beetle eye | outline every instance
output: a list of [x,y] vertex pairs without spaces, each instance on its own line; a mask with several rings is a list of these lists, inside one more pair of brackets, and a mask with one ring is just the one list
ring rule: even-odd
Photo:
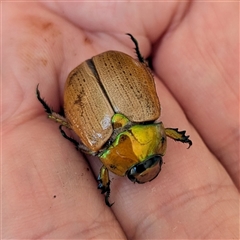
[[144,161],[137,164],[132,167],[127,173],[128,178],[133,182],[142,183],[144,183],[153,180],[159,173],[161,169],[162,161],[162,157],[159,155],[154,155]]

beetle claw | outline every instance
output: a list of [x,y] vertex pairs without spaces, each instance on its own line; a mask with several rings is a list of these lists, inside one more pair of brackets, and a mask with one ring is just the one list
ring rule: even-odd
[[105,195],[105,204],[109,207],[111,207],[114,203],[115,202],[111,203],[109,201],[110,194],[110,190],[109,188],[109,193],[108,191]]
[[45,110],[45,112],[49,115],[47,116],[52,115],[53,110],[52,112],[52,110],[48,105],[45,100],[41,97],[39,89],[38,90],[39,84],[37,84],[36,90],[36,94],[37,98],[42,105]]
[[57,113],[51,108],[49,106],[44,99],[44,98],[41,97],[39,89],[38,90],[39,85],[39,83],[36,88],[36,94],[37,98],[42,105],[45,110],[45,111],[47,114],[48,118],[53,120],[61,124],[62,125],[67,126],[65,127],[70,128],[69,124],[68,123],[63,115]]
[[190,137],[189,135],[185,135],[186,131],[185,130],[183,131],[179,131],[178,128],[165,128],[166,137],[167,136],[171,138],[176,141],[179,141],[183,143],[187,143],[189,144],[188,148],[190,148],[192,144],[192,141],[188,138]]
[[109,201],[110,193],[110,189],[109,184],[110,186],[110,180],[105,187],[104,184],[103,186],[102,180],[98,178],[99,183],[98,185],[98,189],[102,190],[101,191],[101,194],[105,194],[105,204],[109,207],[110,207],[115,203],[110,203]]
[[126,35],[130,36],[131,40],[134,42],[135,46],[135,48],[134,48],[136,52],[138,59],[140,62],[144,63],[145,61],[144,57],[141,55],[138,44],[137,40],[129,33],[126,33]]
[[110,207],[114,204],[109,202],[110,192],[110,182],[108,173],[108,169],[104,166],[103,165],[100,171],[100,173],[97,180],[98,180],[99,184],[98,185],[98,189],[102,190],[101,191],[101,194],[105,194],[105,202],[108,207]]

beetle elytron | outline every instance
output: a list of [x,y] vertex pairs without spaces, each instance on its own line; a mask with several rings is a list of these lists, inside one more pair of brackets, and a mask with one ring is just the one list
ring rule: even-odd
[[[43,106],[49,118],[54,120],[60,124],[59,128],[62,135],[74,144],[78,150],[91,155],[98,156],[103,165],[100,170],[98,179],[99,183],[98,188],[102,190],[102,194],[105,194],[105,201],[108,206],[113,205],[109,203],[110,189],[109,171],[119,176],[123,176],[127,175],[132,182],[143,183],[153,180],[160,173],[162,162],[162,157],[165,153],[167,142],[167,136],[183,143],[188,143],[190,148],[192,144],[189,136],[185,135],[185,131],[178,131],[178,129],[164,127],[162,122],[155,122],[160,115],[160,104],[156,92],[153,76],[147,63],[140,53],[137,41],[131,34],[126,34],[129,35],[134,44],[138,60],[136,60],[124,53],[116,51],[110,51],[104,52],[84,62],[71,71],[66,81],[64,95],[64,109],[65,117],[53,111],[41,97],[37,86],[36,93],[38,99]],[[64,132],[63,127],[66,127],[74,131],[80,139],[80,142],[70,137]]]

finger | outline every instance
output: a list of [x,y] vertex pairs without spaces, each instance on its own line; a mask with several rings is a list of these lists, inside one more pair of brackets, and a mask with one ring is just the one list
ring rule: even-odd
[[191,9],[188,13],[175,29],[164,39],[157,49],[154,65],[157,73],[175,96],[185,111],[189,119],[203,138],[209,148],[217,157],[228,171],[236,185],[239,187],[238,172],[236,165],[238,161],[239,135],[238,108],[239,104],[238,93],[238,35],[234,28],[237,26],[238,13],[235,3],[225,4],[212,3],[204,4],[194,4],[193,2]]
[[[109,36],[113,36],[121,38],[122,35],[127,32],[134,33],[135,37],[137,37],[137,33],[143,36],[148,36],[152,39],[157,39],[167,28],[172,17],[173,12],[177,9],[180,4],[183,10],[188,4],[186,1],[185,3],[171,2],[165,4],[161,2],[153,2],[150,4],[147,2],[99,2],[89,3],[83,2],[79,3],[53,2],[44,2],[43,4],[56,13],[88,32],[97,32],[99,37],[104,35]],[[160,9],[161,14],[158,13]],[[105,47],[108,47],[107,43]]]

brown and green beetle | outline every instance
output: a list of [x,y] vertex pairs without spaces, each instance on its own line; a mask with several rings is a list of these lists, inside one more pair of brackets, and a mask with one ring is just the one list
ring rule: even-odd
[[[128,34],[135,45],[135,48],[138,59],[136,60],[124,53],[116,51],[108,51],[100,54],[84,62],[71,71],[66,81],[64,95],[64,117],[53,111],[41,97],[37,86],[36,92],[38,100],[41,102],[49,118],[61,124],[59,127],[62,135],[73,143],[77,149],[85,153],[99,157],[103,165],[100,170],[98,179],[99,183],[98,188],[102,190],[102,194],[105,194],[105,201],[108,206],[113,205],[109,203],[110,188],[109,171],[119,176],[123,176],[127,175],[132,182],[143,183],[153,180],[160,173],[162,162],[162,157],[165,153],[167,142],[167,136],[183,143],[188,143],[190,148],[192,144],[189,136],[185,135],[185,131],[179,131],[175,128],[165,128],[162,122],[154,122],[160,117],[160,104],[156,92],[153,76],[147,63],[140,53],[137,41],[131,34]],[[72,130],[79,136],[81,143],[67,135],[62,128],[64,126]]]

